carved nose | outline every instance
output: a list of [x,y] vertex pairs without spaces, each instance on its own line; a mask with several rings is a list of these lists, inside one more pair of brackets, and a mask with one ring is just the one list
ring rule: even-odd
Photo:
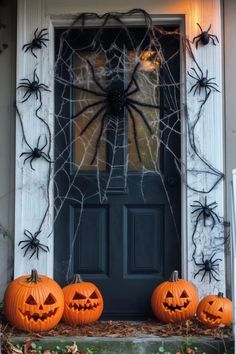
[[43,310],[43,306],[41,304],[39,307],[40,310]]

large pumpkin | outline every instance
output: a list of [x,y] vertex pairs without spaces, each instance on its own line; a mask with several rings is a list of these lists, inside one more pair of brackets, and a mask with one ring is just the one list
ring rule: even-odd
[[37,332],[47,331],[56,326],[62,317],[64,306],[64,299],[62,290],[56,282],[50,278],[44,275],[38,275],[36,270],[33,268],[31,276],[27,275],[22,276],[16,279],[9,284],[5,292],[4,299],[4,312],[9,322],[14,326],[21,330]]
[[232,322],[232,301],[227,298],[223,297],[223,293],[219,292],[218,295],[209,295],[203,298],[200,302],[197,309],[197,315],[200,321],[210,327],[216,327],[222,324],[228,327]]
[[167,323],[171,322],[175,322],[187,319],[193,317],[196,311],[198,303],[198,292],[193,284],[183,279],[178,279],[178,271],[174,271],[171,276],[170,280],[162,283],[155,288],[151,298],[151,306],[154,313],[156,317]]
[[93,322],[99,319],[102,313],[103,309],[103,299],[101,294],[97,287],[93,283],[89,282],[85,282],[81,279],[80,275],[76,275],[72,284],[68,285],[62,289],[64,294],[65,302],[64,312],[63,316],[63,320],[67,323],[73,325],[84,324]]

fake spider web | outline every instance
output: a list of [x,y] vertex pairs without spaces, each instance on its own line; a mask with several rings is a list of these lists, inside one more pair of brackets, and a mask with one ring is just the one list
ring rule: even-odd
[[[55,126],[56,124],[55,139],[54,207],[54,223],[62,218],[63,210],[69,203],[79,206],[76,225],[71,240],[71,250],[73,250],[77,239],[85,204],[96,197],[101,205],[107,202],[111,189],[118,184],[125,191],[128,185],[129,176],[138,171],[139,176],[138,189],[144,204],[146,200],[145,184],[147,176],[156,176],[160,179],[175,230],[180,249],[180,239],[175,212],[169,193],[168,185],[175,184],[181,172],[180,150],[175,143],[180,137],[181,110],[180,105],[180,86],[179,77],[173,70],[179,71],[180,45],[181,36],[176,28],[162,28],[154,25],[149,15],[142,10],[134,10],[127,14],[106,14],[100,17],[95,14],[81,14],[70,28],[57,32],[57,51],[55,69],[56,95]],[[161,156],[164,152],[176,167],[176,178],[167,181],[162,168]],[[127,18],[133,14],[139,16],[138,35],[135,35],[133,28],[127,25]],[[201,172],[214,175],[215,169],[203,159],[199,152],[195,151],[196,157],[202,161],[206,170]],[[66,265],[66,281],[71,277],[73,270],[73,252],[70,252],[69,259]],[[79,176],[87,176],[91,176],[94,183],[89,190]],[[196,150],[194,138],[194,126],[192,131],[189,127],[190,145]],[[201,106],[197,119],[199,120],[202,108]],[[96,30],[90,27],[95,22]],[[196,176],[200,172],[192,169]]]

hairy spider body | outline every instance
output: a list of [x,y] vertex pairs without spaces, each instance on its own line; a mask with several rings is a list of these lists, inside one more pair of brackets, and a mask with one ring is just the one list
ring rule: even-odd
[[49,39],[48,38],[44,38],[48,35],[48,32],[46,28],[43,28],[38,34],[38,28],[37,28],[34,33],[34,37],[33,37],[32,41],[24,45],[23,44],[22,51],[23,49],[26,53],[29,49],[33,55],[33,56],[37,58],[36,53],[35,55],[34,50],[41,49],[42,47],[42,45],[46,47],[47,47],[45,42],[49,41]]
[[45,137],[45,143],[40,149],[39,145],[41,137],[40,135],[37,142],[37,146],[34,148],[33,148],[28,144],[30,151],[28,152],[22,152],[20,156],[27,155],[27,156],[24,161],[24,165],[29,158],[30,160],[30,165],[31,169],[35,171],[35,170],[33,167],[32,163],[35,159],[42,158],[47,161],[47,162],[52,163],[50,156],[43,151],[47,144],[47,137]]
[[[91,166],[94,162],[97,155],[105,124],[105,119],[108,118],[108,123],[110,118],[119,119],[125,108],[126,108],[132,122],[133,132],[136,149],[140,162],[141,160],[141,156],[138,143],[136,124],[137,117],[143,122],[148,130],[150,134],[152,134],[152,130],[144,114],[141,109],[143,107],[147,107],[155,109],[166,109],[159,105],[151,104],[135,100],[132,95],[141,90],[135,78],[135,75],[139,66],[139,62],[135,67],[132,73],[131,78],[126,88],[121,87],[111,88],[113,87],[104,88],[98,81],[95,75],[94,68],[88,59],[87,62],[91,72],[93,80],[100,90],[99,92],[81,87],[75,84],[68,83],[68,81],[58,78],[59,82],[69,85],[74,88],[94,95],[100,99],[91,104],[87,105],[81,110],[70,118],[73,119],[80,116],[90,108],[100,105],[99,109],[95,113],[82,130],[79,135],[83,135],[84,133],[99,116],[101,113],[102,117],[102,122],[96,144],[95,152],[91,162]],[[137,112],[137,116],[134,115]]]
[[220,224],[220,220],[219,217],[214,211],[215,208],[216,210],[217,204],[216,202],[213,202],[209,204],[207,204],[207,197],[205,197],[205,201],[203,205],[200,201],[194,201],[195,204],[194,204],[190,206],[194,208],[194,210],[190,213],[193,214],[197,213],[196,222],[195,221],[196,225],[201,217],[203,218],[204,228],[206,225],[206,221],[207,219],[211,219],[212,223],[211,230],[213,229],[216,223],[216,219]]
[[26,240],[23,240],[18,243],[18,247],[19,246],[23,243],[24,244],[21,248],[21,249],[25,249],[24,254],[23,256],[25,257],[28,251],[31,252],[32,252],[30,258],[30,259],[34,256],[35,252],[38,260],[39,252],[41,250],[47,252],[49,251],[49,247],[39,242],[38,235],[40,234],[41,230],[38,231],[33,234],[30,231],[26,230],[25,229],[24,234],[27,238]]
[[42,90],[46,91],[50,91],[47,85],[43,84],[39,82],[39,78],[36,72],[36,70],[35,68],[33,75],[33,80],[31,81],[28,79],[21,79],[20,84],[17,88],[17,89],[22,88],[26,89],[26,91],[21,102],[22,103],[26,101],[30,98],[32,94],[35,94],[36,98],[36,99],[40,99],[40,103],[42,101],[41,98],[41,92]]
[[214,82],[212,81],[216,78],[208,78],[208,70],[206,70],[206,75],[204,76],[203,72],[200,67],[198,67],[200,72],[200,76],[195,69],[196,68],[191,68],[191,69],[195,74],[197,76],[194,76],[188,72],[188,75],[195,80],[196,80],[196,82],[191,88],[189,91],[190,94],[193,90],[193,95],[195,95],[198,89],[199,96],[204,89],[206,97],[213,91],[221,92],[217,89],[218,85]]
[[215,41],[217,41],[219,43],[218,37],[217,36],[210,33],[209,32],[211,28],[211,24],[206,31],[203,31],[202,28],[198,22],[197,24],[199,28],[200,28],[201,32],[199,35],[194,37],[193,39],[193,43],[194,43],[196,39],[196,48],[198,48],[199,41],[202,45],[207,45],[210,41],[211,40],[214,45],[216,45]]
[[205,259],[203,252],[202,255],[202,263],[197,263],[194,258],[195,264],[196,265],[201,267],[194,275],[194,279],[200,272],[204,272],[203,273],[201,280],[202,282],[207,273],[209,276],[209,282],[211,282],[212,276],[216,281],[220,281],[220,280],[216,278],[215,274],[218,275],[219,275],[219,273],[215,268],[219,266],[220,265],[215,263],[223,260],[219,258],[216,259],[213,259],[216,254],[215,252],[209,259]]

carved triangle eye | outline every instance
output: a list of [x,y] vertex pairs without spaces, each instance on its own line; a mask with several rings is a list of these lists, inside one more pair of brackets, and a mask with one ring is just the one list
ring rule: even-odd
[[169,291],[168,290],[166,297],[167,298],[173,298],[174,297],[172,293]]
[[213,304],[213,301],[211,301],[207,302],[211,305]]
[[44,303],[44,305],[49,305],[57,303],[56,302],[56,301],[53,295],[50,293],[46,299]]
[[223,312],[223,308],[221,306],[218,311]]
[[98,297],[95,291],[90,295],[90,299],[98,299]]
[[188,298],[189,297],[185,290],[184,290],[181,295],[180,298]]
[[83,300],[87,298],[86,296],[77,292],[76,292],[73,298],[73,300]]
[[32,295],[31,295],[27,298],[26,303],[29,305],[37,305],[37,303]]

